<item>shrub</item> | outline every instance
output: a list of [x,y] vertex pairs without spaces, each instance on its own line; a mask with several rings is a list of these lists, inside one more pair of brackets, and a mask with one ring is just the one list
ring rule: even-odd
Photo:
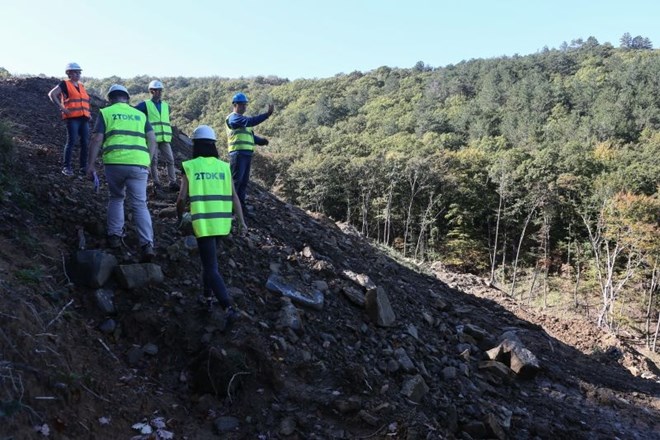
[[13,162],[15,152],[15,148],[12,139],[10,135],[10,129],[8,124],[4,121],[0,119],[0,168],[4,171],[8,171],[8,165]]

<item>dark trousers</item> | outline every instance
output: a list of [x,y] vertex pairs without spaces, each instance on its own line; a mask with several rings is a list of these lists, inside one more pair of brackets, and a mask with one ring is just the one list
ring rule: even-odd
[[202,271],[204,290],[205,294],[212,292],[217,298],[223,307],[227,308],[232,304],[228,294],[226,286],[222,277],[219,272],[217,260],[216,236],[205,237],[197,238],[197,242],[202,266]]
[[230,166],[234,185],[244,213],[246,212],[246,207],[245,202],[250,173],[252,154],[243,152],[234,152],[230,154]]
[[88,146],[90,133],[89,126],[89,119],[82,117],[66,119],[67,137],[67,141],[64,148],[63,159],[63,167],[72,168],[72,155],[73,149],[79,138],[80,140],[80,169],[87,169]]

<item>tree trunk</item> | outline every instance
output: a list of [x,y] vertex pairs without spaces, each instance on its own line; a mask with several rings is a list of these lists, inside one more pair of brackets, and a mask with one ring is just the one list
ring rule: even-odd
[[[538,269],[538,264],[537,264],[534,269],[532,281],[528,292],[528,304],[531,304],[533,296],[533,290],[535,286],[539,270]],[[522,301],[522,296],[521,299]]]
[[[578,298],[580,279],[581,271],[580,254],[579,245],[577,241],[575,241],[576,249],[575,257],[576,277],[574,291],[574,305],[576,309],[579,307],[579,302]],[[570,262],[569,265],[570,267]]]
[[500,192],[499,197],[499,204],[497,212],[497,218],[496,222],[495,235],[492,254],[491,263],[490,283],[492,284],[495,278],[496,262],[498,243],[499,232],[500,222],[504,202],[502,194]]
[[384,226],[384,233],[383,231],[384,241],[383,239],[384,244],[389,245],[391,241],[391,211],[394,185],[391,183],[389,187],[387,202],[385,215]]
[[517,272],[517,267],[519,259],[520,253],[526,230],[528,225],[531,220],[532,216],[539,204],[540,200],[535,203],[535,204],[528,215],[525,221],[520,237],[514,261],[513,269],[512,282],[510,292],[510,296],[514,297],[515,288]]
[[650,339],[651,341],[650,328],[651,314],[655,291],[658,286],[658,260],[654,260],[654,264],[653,266],[651,280],[649,288],[649,298],[646,313],[646,321],[645,330],[647,343],[646,344],[647,347],[650,347]]
[[429,196],[429,201],[422,217],[422,220],[420,226],[420,231],[415,250],[415,260],[418,256],[418,252],[422,254],[422,260],[425,256],[424,245],[426,240],[427,230],[433,223],[436,219],[443,211],[440,211],[433,215],[433,210],[440,200],[440,195],[436,198],[433,192]]
[[660,312],[658,315],[658,320],[656,326],[655,334],[654,335],[652,347],[652,350],[655,354],[656,350],[656,344],[658,335],[660,328]]
[[505,231],[502,242],[502,261],[501,265],[502,271],[502,279],[501,283],[503,287],[507,282],[506,269],[506,256],[507,236],[506,229]]

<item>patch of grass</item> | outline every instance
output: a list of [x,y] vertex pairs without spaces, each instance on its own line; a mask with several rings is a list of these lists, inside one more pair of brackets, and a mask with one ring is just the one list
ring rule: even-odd
[[43,271],[39,268],[29,268],[27,269],[21,269],[16,272],[16,277],[20,280],[27,283],[35,284],[39,284],[44,275]]
[[27,252],[32,254],[36,254],[40,251],[41,247],[40,240],[28,231],[20,230],[16,230],[17,234],[16,239],[20,244]]
[[9,166],[13,161],[15,154],[15,146],[12,140],[10,133],[10,128],[8,124],[4,120],[0,119],[0,168],[1,166],[4,172],[9,171]]

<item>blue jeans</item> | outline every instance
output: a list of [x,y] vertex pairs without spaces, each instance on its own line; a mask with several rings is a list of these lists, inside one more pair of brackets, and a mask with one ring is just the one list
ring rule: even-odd
[[245,199],[249,180],[252,156],[252,153],[239,151],[230,153],[230,167],[235,188],[244,213],[246,211]]
[[125,221],[124,204],[125,199],[132,214],[137,229],[140,246],[153,243],[153,236],[152,221],[148,210],[146,190],[147,186],[148,171],[146,167],[123,165],[105,165],[105,175],[109,191],[107,222],[107,235],[113,235],[122,236]]
[[90,133],[89,126],[89,119],[85,117],[74,118],[66,119],[67,137],[67,141],[64,148],[63,159],[63,167],[68,168],[72,168],[72,151],[79,137],[80,141],[80,169],[87,169],[88,146]]
[[231,303],[224,280],[219,272],[217,259],[216,236],[209,236],[197,238],[197,242],[202,266],[202,272],[204,292],[213,292],[220,303],[225,309],[229,307]]

